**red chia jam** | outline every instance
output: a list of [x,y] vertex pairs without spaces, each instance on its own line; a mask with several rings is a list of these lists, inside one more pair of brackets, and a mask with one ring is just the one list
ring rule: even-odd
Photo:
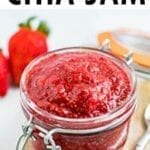
[[[131,69],[121,60],[117,59],[113,56],[104,53],[95,49],[89,48],[70,48],[49,53],[38,58],[28,66],[24,73],[21,85],[22,92],[25,93],[29,103],[26,108],[25,102],[21,102],[26,115],[28,118],[29,112],[33,116],[36,124],[39,124],[43,127],[49,130],[56,128],[66,129],[71,130],[69,134],[54,133],[54,139],[57,145],[61,146],[61,150],[118,150],[123,148],[127,138],[130,118],[134,110],[135,104],[135,99],[133,77]],[[37,139],[37,141],[32,143],[36,150],[45,150],[43,139],[38,136],[38,132],[34,132]],[[74,134],[73,130],[77,130],[77,134]],[[83,129],[87,131],[87,133],[82,133]]]

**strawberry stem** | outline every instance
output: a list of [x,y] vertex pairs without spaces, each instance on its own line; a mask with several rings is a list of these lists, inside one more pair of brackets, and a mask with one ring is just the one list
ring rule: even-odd
[[36,17],[34,16],[32,17],[30,17],[27,21],[26,25],[30,28],[33,27],[31,25],[32,21],[36,19]]
[[[37,29],[37,31],[39,31],[43,33],[47,36],[49,35],[50,31],[50,30],[46,22],[45,21],[41,21],[38,26]],[[19,26],[20,27],[22,28],[23,27],[27,28],[32,29],[32,23],[34,19],[35,21],[36,17],[34,16],[32,17],[31,17],[24,23],[20,23]]]
[[32,27],[31,23],[33,23],[31,22],[37,18],[34,16],[32,17],[30,17],[25,23],[21,23],[20,22],[19,27],[25,27],[31,29]]
[[41,32],[43,32],[47,37],[50,33],[50,30],[46,22],[45,21],[41,21],[39,24],[38,28],[36,29]]

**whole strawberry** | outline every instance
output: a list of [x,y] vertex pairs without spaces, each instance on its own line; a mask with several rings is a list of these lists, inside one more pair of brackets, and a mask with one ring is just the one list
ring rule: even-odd
[[22,23],[21,22],[19,31],[13,35],[10,39],[9,44],[9,59],[10,67],[12,75],[13,82],[15,85],[19,85],[21,75],[24,69],[30,62],[32,60],[36,57],[43,53],[47,52],[48,48],[47,43],[47,37],[49,33],[49,30],[45,22],[41,21],[37,29],[35,30],[32,28],[31,23],[35,17],[32,17],[28,19],[26,23]]
[[8,86],[8,64],[7,60],[2,53],[1,49],[0,52],[0,96],[4,96],[7,92]]

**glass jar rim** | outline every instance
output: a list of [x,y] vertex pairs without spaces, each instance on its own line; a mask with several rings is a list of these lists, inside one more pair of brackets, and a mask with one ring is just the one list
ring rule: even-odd
[[[137,83],[136,78],[134,71],[126,62],[121,59],[117,57],[112,54],[106,52],[102,50],[97,48],[80,46],[75,46],[77,47],[66,47],[55,50],[39,56],[33,60],[32,60],[30,64],[25,68],[21,78],[20,87],[21,91],[23,91],[23,96],[27,97],[25,98],[23,103],[27,104],[29,107],[37,113],[41,115],[42,112],[42,115],[47,117],[51,119],[54,119],[60,121],[74,123],[79,123],[94,122],[99,120],[103,121],[107,118],[111,116],[112,118],[116,116],[117,113],[119,113],[123,112],[123,108],[129,103],[134,95]],[[86,118],[67,118],[58,116],[48,112],[47,111],[42,109],[35,104],[32,100],[30,100],[28,93],[24,91],[26,91],[25,82],[27,72],[37,63],[47,56],[48,56],[51,54],[56,54],[60,52],[65,52],[68,51],[89,51],[100,53],[105,56],[110,58],[114,60],[117,65],[121,64],[125,66],[128,70],[130,73],[132,81],[131,85],[132,87],[130,88],[132,88],[125,102],[120,106],[107,113],[96,117]],[[22,101],[21,102],[22,104]]]

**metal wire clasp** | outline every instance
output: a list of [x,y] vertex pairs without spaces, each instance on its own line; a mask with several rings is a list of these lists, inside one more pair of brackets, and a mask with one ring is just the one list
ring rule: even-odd
[[38,130],[39,133],[38,133],[41,138],[43,138],[44,142],[45,145],[47,150],[61,150],[61,148],[58,144],[57,146],[53,138],[53,134],[57,132],[57,129],[52,129],[49,131],[36,124],[33,123],[33,118],[32,115],[26,125],[22,126],[23,133],[18,140],[16,147],[16,150],[24,150],[26,144],[29,138],[31,138],[35,141],[36,139],[33,134],[34,129],[35,130]]
[[20,137],[17,143],[16,150],[23,150],[28,140],[32,135],[33,130],[33,126],[32,123],[33,117],[30,117],[30,118],[26,125],[22,126],[23,133]]
[[[61,148],[58,144],[57,146],[53,138],[53,134],[56,133],[55,129],[52,130],[48,132],[47,133],[44,138],[44,141],[45,145],[48,145],[46,146],[47,150],[61,150]],[[57,130],[57,129],[56,128],[56,130]]]

